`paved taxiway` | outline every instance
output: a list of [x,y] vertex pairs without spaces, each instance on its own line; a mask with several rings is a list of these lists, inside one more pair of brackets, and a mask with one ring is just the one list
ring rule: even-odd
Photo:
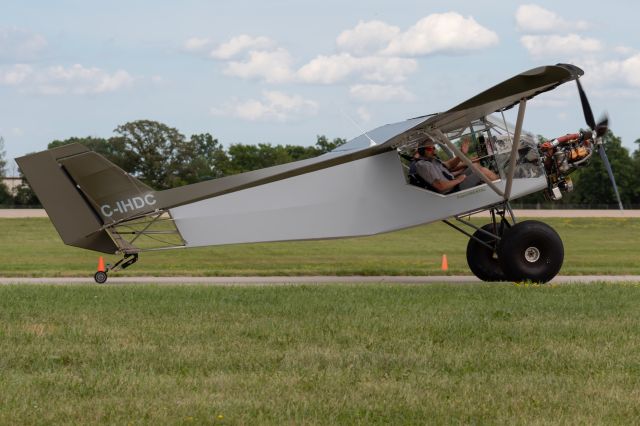
[[[114,284],[145,284],[188,285],[249,286],[270,285],[316,285],[336,283],[372,283],[395,284],[422,284],[445,283],[480,283],[481,281],[473,276],[291,276],[269,277],[152,277],[145,276],[135,277],[127,277],[111,276],[105,285]],[[0,285],[17,284],[50,284],[54,285],[71,284],[95,284],[92,278],[74,277],[14,277],[0,277]],[[640,275],[624,275],[618,276],[606,275],[586,275],[582,276],[557,276],[550,282],[554,284],[573,283],[614,282],[631,282],[640,283]]]

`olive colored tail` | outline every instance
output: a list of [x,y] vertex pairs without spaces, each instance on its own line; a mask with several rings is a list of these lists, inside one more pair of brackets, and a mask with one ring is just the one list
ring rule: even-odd
[[79,144],[71,144],[15,159],[22,172],[33,189],[65,244],[106,253],[116,253],[118,247],[105,228],[125,219],[138,216],[154,210],[155,194],[153,190],[100,155]]

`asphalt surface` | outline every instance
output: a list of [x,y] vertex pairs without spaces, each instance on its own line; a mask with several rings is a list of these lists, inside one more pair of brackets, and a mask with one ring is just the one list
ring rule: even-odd
[[[351,284],[364,283],[403,284],[422,284],[445,283],[457,284],[464,283],[480,283],[481,281],[473,276],[301,276],[293,277],[289,276],[271,277],[152,277],[145,276],[135,277],[125,277],[111,276],[105,285],[134,284],[197,285],[230,286],[257,286],[266,285],[270,286],[285,285],[317,285],[337,283],[347,283]],[[58,285],[75,284],[79,285],[88,284],[93,284],[97,285],[91,277],[45,277],[39,278],[15,277],[0,277],[0,285],[19,284],[43,284]],[[605,276],[585,275],[583,276],[557,276],[550,282],[553,284],[607,282],[635,282],[640,283],[640,275]]]

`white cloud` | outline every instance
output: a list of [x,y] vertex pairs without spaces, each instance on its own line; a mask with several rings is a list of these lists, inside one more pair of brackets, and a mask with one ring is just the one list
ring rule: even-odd
[[368,102],[404,101],[414,100],[415,96],[402,86],[370,84],[361,84],[359,85],[350,86],[350,96],[354,99],[361,101]]
[[252,37],[244,34],[232,38],[227,42],[220,45],[209,54],[215,59],[228,60],[246,51],[267,50],[273,48],[275,45],[274,41],[266,37],[261,36],[257,37]]
[[353,29],[343,31],[337,38],[337,45],[340,50],[356,55],[362,56],[376,53],[386,47],[394,38],[400,34],[400,28],[378,21],[370,21],[368,22],[361,22]]
[[[479,25],[472,17],[465,18],[455,12],[427,16],[403,33],[399,28],[380,21],[361,22],[353,28],[342,32],[335,41],[342,53],[327,55],[318,55],[294,72],[293,68],[294,60],[285,48],[276,48],[275,42],[266,37],[252,37],[245,34],[234,37],[211,52],[210,56],[227,62],[223,73],[229,76],[247,79],[261,79],[269,83],[282,83],[297,82],[315,84],[334,84],[349,79],[357,79],[376,83],[399,84],[418,69],[418,63],[415,59],[405,57],[424,55],[437,52],[459,53],[489,46],[498,42],[497,34]],[[207,43],[208,39],[191,39],[190,48],[199,50]]]
[[214,115],[230,116],[249,121],[284,122],[298,119],[304,116],[311,116],[317,114],[318,108],[317,102],[306,99],[298,95],[288,95],[284,93],[276,91],[264,91],[262,100],[251,99],[244,101],[233,101],[221,109],[212,108],[210,112]]
[[423,18],[405,32],[400,34],[393,39],[383,53],[388,55],[415,56],[427,55],[439,52],[450,53],[460,53],[489,47],[498,43],[498,37],[496,33],[478,24],[473,17],[466,17],[454,12],[439,14],[433,14]]
[[358,116],[362,122],[366,123],[370,122],[372,117],[371,114],[367,108],[363,107],[359,107],[356,112],[357,112]]
[[627,46],[617,46],[613,48],[614,52],[620,55],[627,56],[631,55],[636,51],[632,48]]
[[47,42],[45,38],[39,34],[16,28],[0,28],[0,58],[15,62],[33,59],[47,46]]
[[251,51],[247,60],[243,62],[233,61],[228,63],[224,73],[227,75],[247,79],[252,78],[263,79],[267,82],[272,83],[283,83],[289,81],[293,78],[293,74],[291,70],[291,64],[292,60],[290,55],[285,49],[279,48],[274,51]]
[[348,54],[341,54],[329,56],[319,55],[307,64],[300,68],[297,73],[299,78],[303,81],[309,83],[315,83],[332,84],[344,79],[355,72],[357,59]]
[[24,64],[17,64],[7,69],[0,69],[0,84],[4,85],[13,86],[17,86],[21,84],[26,80],[33,74],[33,70],[31,66]]
[[366,57],[355,57],[346,53],[328,56],[320,55],[299,69],[297,73],[299,80],[308,83],[333,84],[350,77],[359,76],[369,81],[384,82],[400,82],[405,80],[407,75],[417,71],[417,63],[414,59],[376,56]]
[[630,85],[636,87],[640,87],[640,54],[637,54],[623,61],[621,65],[622,74]]
[[531,103],[531,107],[539,109],[556,108],[564,108],[576,101],[578,94],[575,84],[565,84],[552,91],[544,93],[538,96],[535,101]]
[[132,85],[134,78],[124,70],[118,70],[111,74],[101,69],[95,67],[87,68],[77,63],[69,67],[55,66],[44,69],[37,70],[27,65],[19,64],[6,71],[0,70],[0,84],[15,86],[26,91],[49,95],[64,94],[75,94],[79,95],[112,92]]
[[614,83],[618,85],[625,85],[633,87],[640,88],[640,52],[624,60],[618,60],[598,62],[593,62],[586,64],[585,76],[589,78],[589,82],[596,86],[600,86]]
[[526,4],[519,7],[516,12],[516,22],[519,31],[530,33],[553,33],[566,32],[567,28],[573,31],[580,30],[585,30],[590,26],[584,21],[568,21],[559,16],[555,13],[537,5],[533,4]]
[[573,56],[598,52],[603,49],[603,45],[599,40],[591,38],[584,38],[575,34],[561,35],[538,36],[530,35],[522,36],[520,40],[523,46],[528,50],[529,54],[535,58],[560,55],[565,56],[569,55]]
[[76,64],[69,67],[60,66],[50,67],[38,75],[36,84],[42,93],[49,94],[62,94],[66,93],[77,94],[97,94],[115,91],[130,86],[133,82],[133,77],[124,70],[118,70],[112,74],[95,67],[87,68],[79,64]]
[[185,41],[184,45],[184,49],[190,52],[200,52],[204,50],[208,50],[212,46],[213,42],[211,39],[207,38],[192,37]]

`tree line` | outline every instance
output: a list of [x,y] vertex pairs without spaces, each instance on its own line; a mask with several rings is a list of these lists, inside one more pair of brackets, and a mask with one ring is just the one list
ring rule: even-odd
[[[71,143],[79,143],[96,152],[156,190],[161,190],[221,177],[310,158],[326,153],[345,143],[345,139],[339,138],[329,139],[323,135],[317,136],[315,144],[311,146],[259,144],[254,146],[235,142],[225,149],[220,142],[209,133],[194,134],[188,137],[176,129],[160,122],[148,120],[138,120],[118,126],[114,131],[114,136],[108,138],[90,137],[73,137],[63,140],[55,140],[48,144],[48,149],[59,147]],[[4,185],[0,184],[0,205],[32,206],[40,204],[25,179],[13,197]],[[0,174],[4,175],[4,167],[6,163],[0,144]]]
[[[80,143],[101,154],[124,170],[135,176],[153,188],[160,190],[314,157],[330,151],[347,141],[341,138],[330,139],[318,135],[314,146],[260,144],[256,145],[232,144],[225,149],[218,140],[208,133],[194,134],[188,138],[176,129],[155,121],[139,120],[118,126],[111,138],[83,137],[74,137],[49,143],[48,148],[53,148],[72,143]],[[599,156],[594,153],[590,165],[572,174],[575,190],[556,202],[547,201],[541,192],[516,200],[514,206],[519,207],[536,205],[542,207],[559,206],[581,206],[587,208],[600,208],[617,204],[606,170]],[[640,139],[636,140],[637,147],[633,153],[621,145],[622,141],[609,130],[604,137],[604,142],[614,173],[623,204],[627,208],[640,208]],[[6,187],[0,183],[0,205],[32,206],[39,203],[27,182],[23,181],[15,195],[10,194]],[[2,139],[0,136],[0,173],[4,174],[6,163]]]

